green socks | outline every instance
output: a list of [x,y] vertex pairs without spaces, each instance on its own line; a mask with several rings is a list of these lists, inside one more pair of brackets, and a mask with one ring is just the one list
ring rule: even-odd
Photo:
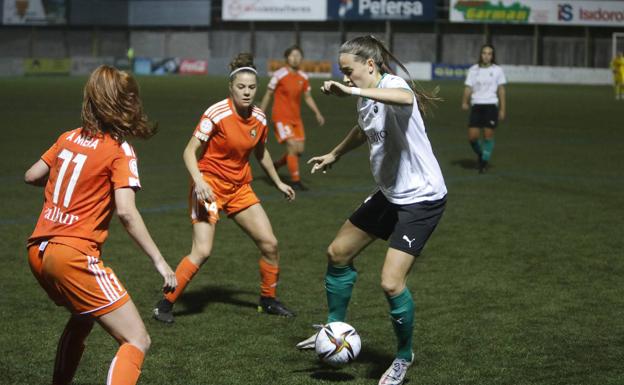
[[395,333],[398,341],[397,348],[397,358],[401,358],[407,360],[408,362],[412,360],[412,344],[414,317],[414,303],[410,292],[406,287],[403,292],[393,297],[386,296],[390,307],[390,313]]
[[482,159],[485,161],[489,161],[494,147],[494,139],[485,139],[483,140]]
[[473,150],[476,154],[480,156],[482,153],[482,149],[479,140],[475,140],[469,142]]
[[327,322],[339,321],[344,322],[346,316],[346,312],[352,293],[353,286],[357,278],[357,272],[352,265],[344,266],[335,266],[328,264],[325,280],[325,285],[329,312]]
[[[329,311],[327,322],[339,321],[344,322],[348,305],[352,294],[352,290],[357,278],[357,272],[353,266],[338,266],[328,265],[325,280],[325,286]],[[397,358],[401,358],[408,361],[412,361],[412,343],[414,319],[414,303],[410,292],[407,288],[396,296],[390,297],[386,296],[390,307],[390,313],[393,325],[398,342],[397,351]]]

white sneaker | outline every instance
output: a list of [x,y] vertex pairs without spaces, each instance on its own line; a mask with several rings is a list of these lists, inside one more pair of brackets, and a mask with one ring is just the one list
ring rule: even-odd
[[412,360],[408,361],[404,359],[399,358],[395,358],[391,365],[382,376],[378,384],[379,385],[399,385],[403,384],[408,369],[414,361],[414,355],[412,352]]
[[313,326],[317,331],[316,333],[304,340],[303,340],[296,344],[296,348],[300,350],[304,350],[315,349],[315,342],[318,334],[318,329],[319,330],[322,329],[323,325],[319,324],[314,324]]

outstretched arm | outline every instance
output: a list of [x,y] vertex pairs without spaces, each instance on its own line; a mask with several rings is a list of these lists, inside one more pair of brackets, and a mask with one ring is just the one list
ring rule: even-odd
[[272,89],[267,89],[267,90],[262,99],[259,108],[265,112],[266,112],[274,92]]
[[175,290],[177,283],[175,274],[163,257],[153,240],[135,204],[135,191],[131,188],[121,188],[115,190],[115,202],[117,210],[117,214],[126,230],[131,237],[151,260],[157,270],[164,279],[163,292],[169,292]]
[[40,159],[32,165],[26,172],[24,178],[25,183],[36,186],[45,186],[48,178],[50,169],[48,165],[41,159]]
[[255,155],[265,172],[273,182],[278,189],[283,193],[288,201],[291,201],[295,199],[295,193],[292,187],[282,182],[275,168],[270,154],[266,148],[263,143],[259,143],[255,149]]
[[311,94],[309,91],[304,94],[304,100],[310,109],[314,112],[316,120],[320,126],[323,126],[325,122],[324,116],[322,115],[315,102]]
[[412,105],[414,102],[414,93],[410,90],[403,88],[365,88],[349,87],[337,81],[329,80],[331,81],[325,81],[321,89],[324,94],[344,97],[345,96],[359,96],[378,101],[384,103],[400,105]]
[[358,125],[357,125],[352,128],[344,139],[330,152],[324,155],[311,158],[307,163],[314,163],[310,173],[320,170],[324,173],[330,168],[333,163],[337,162],[340,157],[350,151],[358,147],[366,141],[366,137],[365,135]]

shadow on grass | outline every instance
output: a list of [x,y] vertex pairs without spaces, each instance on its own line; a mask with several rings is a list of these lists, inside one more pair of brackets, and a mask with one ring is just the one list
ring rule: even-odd
[[[367,368],[366,377],[378,380],[392,362],[394,356],[390,354],[380,352],[373,349],[367,349],[362,351],[352,365],[360,365]],[[355,378],[352,374],[343,372],[338,368],[334,368],[318,361],[316,366],[298,370],[294,372],[301,372],[310,373],[310,378],[320,380],[335,382],[345,382],[354,380]],[[404,383],[406,384],[410,381],[406,379]]]
[[[479,167],[478,168],[478,163],[476,159],[458,159],[450,162],[452,166],[458,166],[464,169],[477,171]],[[488,163],[488,164],[486,168],[486,173],[488,172],[487,171],[496,168],[491,164],[493,163]]]
[[395,357],[387,353],[383,353],[379,351],[372,349],[366,349],[361,352],[356,361],[360,363],[364,363],[368,366],[367,373],[367,378],[379,379],[393,361]]
[[313,379],[334,382],[341,382],[352,381],[356,378],[351,374],[329,369],[322,368],[315,371],[309,376]]
[[309,373],[310,378],[317,380],[333,382],[344,382],[356,380],[354,375],[340,371],[340,368],[334,368],[330,366],[322,364],[321,362],[318,362],[316,366],[298,370],[292,371],[296,373],[299,372]]
[[478,169],[478,164],[476,159],[457,159],[452,161],[451,160],[451,165],[455,166],[459,166],[464,169],[474,169],[474,170]]
[[199,290],[190,291],[183,294],[177,302],[183,305],[183,309],[174,312],[174,315],[181,316],[202,313],[205,307],[212,303],[220,303],[229,304],[241,307],[247,307],[256,308],[258,304],[256,302],[252,302],[235,298],[239,295],[252,295],[255,293],[247,291],[227,288],[216,286],[206,286]]

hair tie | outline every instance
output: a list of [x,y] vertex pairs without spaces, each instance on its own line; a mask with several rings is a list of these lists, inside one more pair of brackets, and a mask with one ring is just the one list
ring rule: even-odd
[[234,70],[230,73],[229,77],[232,78],[236,73],[241,71],[246,70],[250,71],[257,75],[257,70],[252,67],[247,66],[245,67],[241,67]]

